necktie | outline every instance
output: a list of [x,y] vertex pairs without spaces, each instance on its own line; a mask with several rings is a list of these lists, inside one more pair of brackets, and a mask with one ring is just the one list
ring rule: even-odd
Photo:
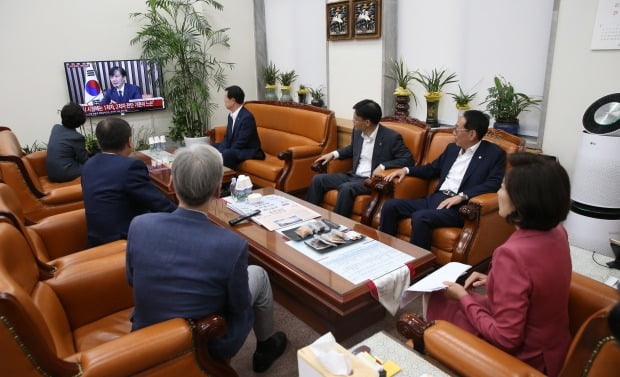
[[119,99],[122,99],[122,90],[118,90],[118,93]]

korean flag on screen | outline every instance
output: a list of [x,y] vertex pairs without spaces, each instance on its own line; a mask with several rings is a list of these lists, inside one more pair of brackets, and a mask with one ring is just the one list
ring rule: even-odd
[[87,65],[84,69],[85,76],[84,97],[85,104],[91,105],[93,104],[97,104],[103,99],[103,94],[94,69],[91,63],[87,63]]

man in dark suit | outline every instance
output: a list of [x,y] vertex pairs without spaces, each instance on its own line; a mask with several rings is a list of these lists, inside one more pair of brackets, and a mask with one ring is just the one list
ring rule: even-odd
[[177,151],[172,169],[172,176],[180,207],[172,213],[155,213],[139,216],[131,223],[127,247],[127,278],[134,289],[135,305],[132,320],[134,330],[173,318],[199,319],[213,313],[223,314],[229,327],[226,334],[208,345],[211,354],[218,359],[231,358],[239,351],[252,327],[257,339],[257,347],[253,357],[253,369],[257,372],[264,372],[284,352],[287,342],[285,333],[273,331],[273,297],[267,273],[259,266],[248,266],[248,243],[233,231],[218,226],[209,220],[207,210],[211,200],[218,198],[223,174],[223,161],[220,153],[213,147],[206,145],[196,145]]
[[319,157],[315,162],[325,164],[334,159],[343,159],[352,158],[352,170],[347,173],[319,174],[314,176],[309,187],[306,200],[314,204],[320,205],[326,192],[333,189],[338,189],[338,197],[333,211],[347,217],[351,215],[354,200],[357,195],[370,194],[372,190],[364,185],[364,180],[368,177],[382,172],[387,169],[411,165],[414,163],[410,152],[404,144],[400,134],[379,124],[382,114],[381,108],[376,102],[367,99],[361,101],[354,105],[352,141],[350,145]]
[[226,132],[222,143],[213,145],[223,154],[224,165],[234,170],[239,163],[249,159],[254,159],[263,160],[265,156],[261,148],[261,143],[258,134],[254,117],[250,111],[243,106],[245,95],[242,89],[238,86],[234,85],[227,88],[224,100],[225,106],[230,112],[228,119]]
[[112,87],[106,91],[100,104],[121,103],[129,102],[129,100],[140,99],[142,98],[142,93],[139,86],[130,84],[126,82],[126,72],[122,67],[114,66],[109,69],[109,77]]
[[443,153],[432,163],[421,166],[412,166],[403,168],[388,175],[385,180],[391,181],[395,179],[397,183],[406,175],[427,179],[440,178],[435,192],[421,199],[393,199],[386,202],[382,209],[380,230],[392,235],[396,234],[400,219],[411,216],[412,230],[410,242],[430,251],[431,246],[432,230],[437,227],[462,227],[464,222],[458,211],[459,206],[466,203],[469,198],[485,193],[496,192],[500,186],[504,175],[506,155],[504,151],[494,144],[482,139],[488,130],[489,120],[488,116],[478,110],[468,110],[460,117],[454,129],[455,142],[448,145]]
[[102,152],[88,159],[82,170],[82,188],[88,229],[89,247],[117,240],[126,238],[130,222],[135,216],[149,212],[171,212],[177,207],[159,191],[150,180],[148,170],[144,162],[128,157],[134,151],[131,139],[131,128],[125,120],[118,118],[108,118],[101,121],[97,124],[95,133]]

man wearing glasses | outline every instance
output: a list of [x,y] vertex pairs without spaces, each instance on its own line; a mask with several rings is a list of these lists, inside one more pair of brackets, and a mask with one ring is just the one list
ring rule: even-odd
[[380,230],[391,235],[396,235],[400,219],[410,217],[412,224],[412,231],[410,242],[425,249],[430,250],[433,229],[437,227],[462,227],[464,222],[458,211],[459,206],[466,203],[469,198],[486,193],[496,192],[500,187],[505,171],[505,152],[499,147],[482,139],[488,131],[489,117],[478,110],[468,110],[460,117],[453,131],[455,142],[448,145],[443,153],[432,163],[421,166],[404,167],[386,176],[386,180],[400,182],[405,175],[428,179],[439,178],[435,192],[423,198],[417,199],[393,199],[386,202],[381,211]]

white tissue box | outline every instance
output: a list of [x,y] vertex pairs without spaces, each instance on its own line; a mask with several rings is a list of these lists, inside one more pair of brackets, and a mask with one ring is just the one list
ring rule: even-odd
[[[299,377],[336,377],[341,376],[330,373],[325,369],[321,365],[312,351],[311,351],[310,346],[308,346],[298,350],[297,355]],[[336,344],[337,351],[347,355],[351,364],[353,373],[349,376],[358,377],[377,377],[377,372],[356,357],[350,352],[338,344]]]

